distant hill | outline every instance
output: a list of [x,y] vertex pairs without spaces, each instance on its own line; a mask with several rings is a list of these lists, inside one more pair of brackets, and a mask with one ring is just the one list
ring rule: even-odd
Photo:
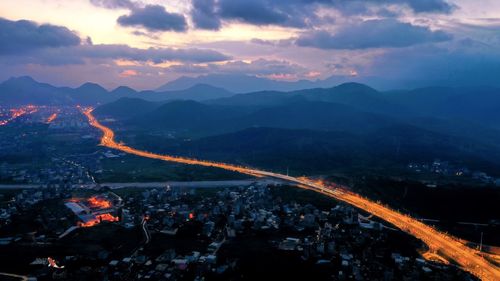
[[[357,133],[371,131],[387,126],[400,123],[388,116],[368,112],[364,112],[347,105],[325,102],[311,101],[300,99],[290,99],[288,103],[264,108],[205,104],[193,101],[176,101],[168,102],[149,111],[137,114],[130,118],[126,118],[126,114],[133,106],[130,100],[122,100],[96,108],[96,111],[101,115],[111,116],[120,119],[129,119],[127,123],[134,126],[150,130],[169,130],[180,131],[186,135],[198,136],[211,135],[240,130],[251,127],[267,127],[297,129],[333,130]],[[146,101],[136,103],[142,106]]]
[[21,105],[25,104],[48,105],[74,105],[78,104],[85,105],[93,105],[99,103],[104,103],[112,101],[115,99],[109,92],[98,84],[90,83],[85,83],[78,88],[60,87],[56,87],[49,84],[37,82],[30,77],[25,76],[23,77],[12,78],[0,83],[0,104],[7,105]]
[[[427,88],[405,91],[380,92],[368,86],[357,83],[346,83],[330,88],[319,88],[288,92],[267,91],[239,94],[228,97],[202,101],[213,108],[236,108],[243,113],[249,114],[232,115],[226,121],[215,124],[210,124],[213,118],[207,117],[200,132],[208,131],[221,132],[232,131],[254,126],[290,128],[323,129],[332,130],[336,129],[349,130],[349,125],[358,128],[367,128],[373,125],[377,126],[381,116],[393,123],[411,124],[415,126],[449,134],[455,136],[481,140],[490,143],[500,140],[500,131],[495,131],[499,123],[493,122],[500,119],[498,95],[495,89],[487,89],[477,92],[473,89]],[[161,123],[161,120],[151,120],[151,126]],[[185,131],[194,130],[187,121]],[[197,108],[189,109],[185,108],[187,112],[196,112]],[[191,120],[186,112],[184,120]],[[149,118],[156,119],[163,117],[159,116]],[[216,115],[222,114],[217,112],[211,112]]]
[[88,82],[83,84],[79,87],[71,90],[69,90],[69,95],[72,96],[73,100],[77,102],[77,103],[86,104],[104,103],[109,102],[115,100],[115,98],[108,91],[98,84]]
[[[223,88],[235,93],[241,93],[269,90],[284,91],[291,91],[301,89],[312,88],[324,85],[318,85],[313,81],[305,80],[301,80],[293,82],[272,80],[249,75],[233,74],[211,74],[209,75],[203,75],[196,77],[181,77],[165,84],[156,89],[156,91],[173,91],[186,89],[198,84],[207,84]],[[332,83],[328,85],[330,86],[336,85]]]
[[145,113],[130,120],[128,124],[151,130],[176,130],[184,132],[189,132],[190,135],[200,135],[211,134],[222,131],[226,128],[226,121],[244,115],[246,110],[235,107],[231,107],[208,105],[193,101],[186,101],[179,100],[166,103],[150,112]]
[[396,85],[395,81],[389,81],[376,77],[361,77],[346,75],[335,75],[322,79],[289,81],[268,79],[268,78],[242,74],[232,74],[214,74],[202,75],[195,77],[190,77],[184,76],[164,84],[156,89],[156,91],[173,91],[186,89],[198,84],[206,84],[224,88],[235,93],[243,93],[265,91],[293,91],[314,88],[329,88],[347,82],[355,82],[368,84],[387,89],[387,86],[392,84]]
[[[402,124],[389,126],[370,132],[359,134],[337,131],[300,130],[294,129],[272,128],[263,127],[259,128],[250,128],[226,134],[222,134],[183,142],[169,142],[155,139],[155,149],[177,155],[195,155],[201,158],[214,159],[247,165],[267,168],[284,172],[288,168],[292,171],[317,173],[328,172],[335,169],[354,169],[358,168],[363,171],[375,169],[406,166],[409,161],[417,161],[427,162],[432,161],[436,158],[445,159],[468,166],[479,167],[487,172],[497,173],[500,166],[500,150],[496,147],[477,145],[465,139],[448,136],[416,127]],[[149,142],[145,141],[143,145]]]
[[136,98],[131,98],[125,97],[117,100],[117,101],[105,104],[96,108],[93,113],[99,116],[111,116],[118,119],[128,119],[133,118],[140,115],[145,114],[159,107],[161,103],[146,101],[142,99]]
[[286,102],[291,98],[295,96],[293,92],[269,91],[258,91],[260,92],[255,92],[239,94],[229,97],[210,100],[206,101],[206,103],[211,104],[230,106],[273,106],[282,104]]
[[230,124],[231,128],[239,130],[250,127],[266,127],[296,129],[330,130],[337,131],[343,131],[353,133],[360,133],[370,131],[387,126],[397,124],[398,121],[382,115],[360,111],[352,107],[345,105],[327,102],[309,101],[296,101],[283,105],[265,108],[261,109],[239,118],[228,120],[225,124]]
[[[491,88],[426,88],[409,91],[380,92],[368,86],[357,83],[345,83],[338,86],[329,88],[317,88],[290,92],[266,91],[243,94],[200,102],[185,100],[168,101],[157,107],[149,107],[147,101],[122,100],[97,108],[100,113],[122,119],[124,124],[134,128],[138,136],[135,144],[145,149],[153,147],[157,151],[207,158],[281,169],[288,166],[301,171],[309,169],[316,172],[326,169],[333,169],[345,167],[367,169],[383,166],[402,167],[410,162],[419,161],[433,161],[436,157],[497,175],[500,166],[500,131],[492,120],[499,117],[498,90]],[[150,132],[170,132],[176,139],[165,140]],[[133,115],[127,114],[136,104],[145,110]]]
[[[390,116],[406,123],[420,124],[411,120],[430,118],[438,121],[439,126],[434,126],[435,131],[439,127],[447,133],[463,135],[459,132],[463,129],[473,138],[477,130],[471,130],[467,128],[473,126],[500,130],[500,89],[491,87],[430,87],[411,90],[380,92],[366,85],[358,83],[344,83],[334,87],[319,88],[291,91],[282,91],[270,90],[238,94],[226,89],[205,84],[190,84],[205,79],[220,79],[227,82],[231,88],[240,82],[250,85],[265,86],[271,89],[277,85],[299,85],[311,86],[311,81],[284,82],[242,75],[211,75],[194,78],[185,78],[168,85],[191,86],[182,90],[158,92],[152,91],[138,91],[122,86],[110,91],[94,83],[85,83],[78,88],[58,87],[38,82],[27,76],[8,79],[0,84],[0,104],[9,106],[27,104],[50,105],[97,105],[112,102],[124,97],[139,98],[149,101],[162,102],[177,100],[192,100],[222,107],[237,107],[245,112],[265,107],[277,107],[305,101],[334,103],[346,105],[360,111]],[[496,132],[479,132],[483,135],[496,135]],[[459,124],[463,124],[460,130],[455,129]],[[454,121],[457,125],[451,125]]]
[[408,109],[399,104],[397,104],[388,99],[380,92],[366,85],[357,83],[345,83],[334,87],[328,88],[317,88],[288,92],[268,91],[240,94],[229,97],[207,101],[209,103],[230,106],[242,106],[246,105],[253,106],[274,106],[298,100],[321,101],[349,105],[358,109],[365,111],[382,113],[391,115],[403,112],[408,113]]
[[129,87],[123,86],[119,86],[110,92],[111,95],[121,97],[131,97],[137,95],[137,91]]
[[155,101],[178,100],[188,100],[201,101],[229,97],[235,94],[222,88],[209,85],[205,84],[197,84],[185,89],[181,90],[177,90],[157,92],[150,91],[141,93],[139,93],[140,97],[145,99]]
[[473,87],[461,88],[439,87],[430,87],[411,90],[380,92],[366,85],[357,83],[346,83],[330,88],[318,88],[287,92],[273,91],[264,91],[240,94],[229,97],[207,101],[207,103],[230,106],[274,106],[302,98],[311,101],[323,101],[349,105],[363,111],[380,113],[393,116],[404,117],[429,117],[454,119],[458,122],[472,122],[500,129],[500,89],[489,87]]
[[49,105],[93,105],[102,104],[114,101],[124,97],[135,98],[140,98],[145,100],[154,101],[181,100],[194,100],[199,101],[222,98],[232,96],[233,93],[221,88],[210,86],[211,85],[198,84],[186,89],[178,91],[166,91],[162,92],[146,91],[136,91],[130,87],[121,86],[111,91],[108,91],[98,84],[87,82],[76,88],[62,87],[56,87],[49,84],[38,82],[27,76],[22,77],[12,78],[0,83],[0,105],[21,105],[26,104]]
[[45,83],[40,83],[27,76],[22,76],[24,77],[11,78],[5,81],[0,84],[0,104],[7,105],[38,104],[46,104],[50,105],[55,104],[69,103],[74,102],[73,96],[69,95],[70,88],[58,88]]
[[449,119],[453,119],[457,122],[475,122],[483,126],[488,126],[500,129],[500,88],[488,87],[465,87],[461,88],[443,87],[428,87],[407,91],[391,91],[384,94],[386,99],[419,113],[425,116],[431,116]]

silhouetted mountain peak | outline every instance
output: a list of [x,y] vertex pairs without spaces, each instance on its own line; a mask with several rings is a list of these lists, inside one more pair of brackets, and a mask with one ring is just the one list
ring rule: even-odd
[[94,112],[98,115],[112,116],[116,118],[122,118],[124,119],[131,118],[137,115],[145,113],[151,111],[159,106],[158,103],[146,101],[142,99],[138,98],[126,97],[122,97],[115,101],[103,105],[96,108]]
[[301,89],[312,88],[314,83],[308,80],[302,80],[293,82],[268,79],[251,75],[239,74],[210,74],[208,75],[201,75],[197,77],[181,77],[175,80],[168,82],[160,87],[155,91],[178,91],[187,89],[197,84],[208,84],[213,86],[220,87],[234,93],[239,93],[260,91],[267,90],[275,90],[288,91]]
[[87,82],[75,89],[77,90],[94,91],[103,92],[107,92],[107,90],[98,84],[89,82]]
[[111,94],[115,94],[123,96],[124,95],[129,95],[137,93],[137,91],[129,87],[125,86],[120,86],[111,91]]
[[355,82],[346,82],[348,83],[343,83],[339,85],[332,88],[331,89],[339,92],[352,93],[376,93],[378,92],[374,89],[364,84],[359,83]]
[[38,84],[38,82],[31,77],[29,76],[22,76],[18,77],[12,77],[2,83],[2,84],[11,85],[22,85],[20,84],[29,85]]

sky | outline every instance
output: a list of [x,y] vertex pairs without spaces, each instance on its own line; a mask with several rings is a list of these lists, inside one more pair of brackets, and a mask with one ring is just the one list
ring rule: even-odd
[[0,5],[0,81],[15,76],[29,75],[38,80],[60,86],[77,86],[88,81],[98,83],[109,89],[122,85],[140,89],[152,89],[182,76],[194,76],[212,74],[241,74],[288,81],[326,79],[333,76],[348,80],[357,80],[389,88],[401,88],[440,85],[479,85],[500,86],[500,1],[494,0],[221,0],[1,0]]

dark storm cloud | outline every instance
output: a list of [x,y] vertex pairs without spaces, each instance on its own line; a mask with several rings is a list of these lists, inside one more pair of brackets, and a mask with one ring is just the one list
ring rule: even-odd
[[310,33],[304,34],[297,39],[296,44],[300,46],[306,46],[324,49],[361,49],[391,47],[406,47],[418,44],[433,42],[440,42],[449,40],[453,37],[446,32],[440,31],[431,31],[429,28],[400,22],[394,19],[384,19],[382,20],[369,20],[353,25],[346,26],[342,28],[334,34],[324,31],[315,31]]
[[203,73],[232,74],[255,75],[259,76],[278,75],[300,75],[308,72],[308,69],[300,65],[284,60],[275,60],[259,59],[248,62],[236,60],[221,64],[215,64],[211,63],[204,65],[185,64],[179,65],[173,65],[165,69],[175,72],[183,73],[198,74]]
[[279,1],[255,0],[251,1],[245,0],[219,0],[219,6],[220,16],[225,19],[234,20],[238,20],[247,23],[258,25],[277,25],[295,27],[304,27],[307,25],[306,18],[313,15],[307,12],[306,5],[299,9],[299,6],[293,3],[287,4],[283,4]]
[[385,6],[395,4],[406,6],[410,8],[414,13],[435,13],[448,14],[454,11],[457,7],[456,5],[452,4],[445,0],[342,0],[338,1],[334,0],[327,0],[321,1],[320,1],[337,7],[340,11],[351,14],[357,8],[359,12],[363,12],[362,8],[365,7],[365,9],[368,5],[377,6]]
[[193,63],[202,63],[224,61],[232,58],[217,51],[202,49],[184,49],[162,48],[153,48],[143,49],[135,48],[125,45],[113,45],[102,44],[100,45],[82,45],[71,47],[52,49],[46,49],[35,52],[30,56],[6,56],[1,61],[19,64],[26,64],[31,63],[43,65],[60,65],[85,64],[87,60],[109,60],[120,59],[141,62],[147,62],[160,63],[170,61],[179,61]]
[[215,0],[192,0],[192,16],[193,22],[196,28],[212,30],[218,30],[221,26],[221,21],[217,14],[216,6],[215,4]]
[[407,3],[412,10],[417,13],[443,13],[447,14],[452,12],[456,7],[456,6],[445,1],[441,0],[407,0],[402,2],[407,2]]
[[128,0],[89,0],[91,4],[95,5],[96,6],[105,8],[110,9],[115,9],[124,8],[131,9],[135,7],[136,7],[136,3],[132,1]]
[[465,39],[457,42],[452,48],[439,47],[428,45],[416,46],[404,49],[394,49],[376,58],[372,63],[373,70],[379,77],[390,77],[394,80],[407,85],[404,87],[417,87],[433,85],[452,86],[479,85],[489,85],[500,86],[498,78],[500,75],[500,53],[499,49],[470,39]]
[[181,32],[187,30],[187,23],[184,15],[175,13],[169,13],[163,6],[157,5],[147,5],[142,8],[133,8],[129,15],[120,16],[117,21],[121,26],[138,26],[143,27],[150,31],[174,31]]
[[43,65],[57,65],[84,64],[87,59],[121,59],[134,61],[159,63],[169,61],[179,61],[193,63],[204,63],[228,60],[232,58],[217,51],[206,49],[149,48],[145,49],[134,48],[127,45],[107,44],[93,45],[90,37],[82,41],[76,34],[65,27],[46,24],[39,25],[28,20],[12,21],[0,18],[0,58],[3,63],[16,64],[27,64],[31,63]]
[[19,54],[43,48],[68,46],[72,46],[80,44],[80,40],[79,36],[65,27],[46,24],[39,25],[31,21],[24,20],[16,21],[11,21],[6,19],[0,18],[0,55],[13,54]]
[[[442,13],[447,14],[452,12],[457,7],[444,0],[294,0],[282,1],[260,0],[221,0],[217,1],[211,0],[193,0],[192,5],[191,16],[196,27],[204,29],[210,29],[215,30],[219,29],[223,20],[236,21],[256,25],[271,25],[302,28],[308,27],[322,22],[320,17],[316,13],[317,9],[321,7],[334,9],[345,15],[354,15],[375,14],[393,17],[397,15],[394,11],[390,11],[386,9],[389,5],[397,4],[400,8],[407,7],[415,13]],[[375,12],[370,8],[376,8]]]
[[211,29],[215,30],[220,28],[222,20],[235,21],[256,25],[273,25],[291,27],[304,27],[308,26],[311,19],[316,17],[314,13],[314,7],[301,0],[281,1],[259,0],[224,0],[214,1],[192,0],[193,8],[192,6],[191,16],[196,27],[204,29]]
[[163,48],[153,48],[143,49],[135,48],[125,45],[83,45],[76,49],[76,52],[83,57],[92,58],[101,58],[124,59],[136,61],[151,61],[155,63],[159,63],[169,61],[181,61],[198,63],[222,61],[230,59],[230,57],[216,51],[203,49],[185,49]]
[[384,6],[396,4],[408,6],[414,13],[451,13],[456,7],[456,5],[452,4],[445,0],[297,0],[293,2],[299,2],[307,4],[313,3],[317,3],[336,8],[342,12],[345,12],[349,14],[353,14],[353,12],[363,13],[366,9],[368,5],[379,6]]

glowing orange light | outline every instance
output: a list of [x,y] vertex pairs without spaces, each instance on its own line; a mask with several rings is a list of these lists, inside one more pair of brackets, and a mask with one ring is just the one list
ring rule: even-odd
[[57,113],[53,113],[53,114],[49,116],[46,122],[46,123],[50,123],[54,121],[57,117]]
[[101,214],[96,216],[95,218],[84,223],[85,222],[79,222],[78,226],[83,227],[92,227],[104,221],[113,222],[118,222],[119,220],[119,218],[114,216],[109,213],[104,213],[106,214]]
[[425,259],[430,261],[442,263],[447,265],[451,263],[450,262],[436,253],[432,251],[429,250],[428,252],[422,253],[422,257]]
[[95,197],[90,197],[87,201],[90,207],[93,208],[99,208],[104,209],[111,208],[112,206],[111,202],[105,199],[97,197],[93,196]]

